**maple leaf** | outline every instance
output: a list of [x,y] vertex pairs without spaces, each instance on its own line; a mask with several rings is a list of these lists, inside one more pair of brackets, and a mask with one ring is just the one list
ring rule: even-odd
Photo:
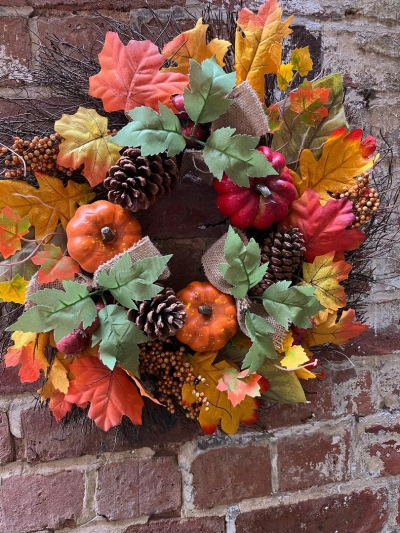
[[104,110],[108,112],[123,110],[128,111],[143,104],[157,111],[159,102],[169,107],[173,106],[170,96],[174,94],[182,94],[184,89],[188,82],[187,76],[181,73],[169,72],[163,72],[159,70],[165,60],[158,50],[157,46],[150,41],[139,41],[131,40],[126,46],[121,42],[117,33],[107,31],[104,46],[98,57],[101,68],[99,73],[89,78],[89,95],[102,99]]
[[20,238],[28,233],[30,224],[27,216],[21,218],[18,212],[13,210],[7,205],[3,210],[0,216],[0,252],[5,259],[12,255],[17,251],[21,249],[21,243]]
[[346,305],[346,295],[343,287],[339,283],[347,278],[352,266],[344,261],[334,261],[335,252],[331,252],[322,256],[317,256],[312,264],[308,263],[303,263],[303,276],[304,282],[299,284],[315,287],[316,289],[314,294],[324,307],[332,310],[336,310]]
[[64,228],[75,213],[78,206],[89,202],[96,195],[88,184],[79,184],[70,180],[65,188],[61,180],[39,173],[34,173],[39,185],[38,189],[21,180],[6,180],[0,181],[0,209],[9,204],[22,217],[28,215],[30,224],[35,227],[35,238],[38,240],[55,231],[60,220]]
[[221,370],[222,376],[218,382],[217,387],[218,391],[227,391],[227,396],[234,407],[243,401],[246,395],[252,397],[260,396],[260,386],[258,382],[262,376],[255,373],[255,372],[249,375],[247,369],[241,372],[232,367]]
[[282,126],[283,121],[280,114],[279,104],[276,103],[269,106],[266,110],[267,117],[268,119],[269,133],[273,133],[280,129],[281,124]]
[[18,274],[16,274],[11,281],[0,282],[0,297],[3,301],[8,302],[13,302],[21,304],[25,302],[27,285],[29,285],[29,281],[24,279],[23,277]]
[[293,65],[290,63],[286,64],[281,64],[277,73],[277,80],[278,88],[283,91],[287,90],[289,84],[293,78]]
[[309,46],[302,48],[296,48],[291,51],[290,62],[293,66],[293,69],[297,71],[301,77],[307,76],[307,75],[312,68],[313,64],[309,51]]
[[171,41],[165,45],[162,51],[163,56],[168,60],[171,60],[178,65],[165,68],[162,71],[179,72],[187,75],[189,71],[190,60],[192,59],[200,63],[214,56],[218,65],[224,67],[224,57],[228,49],[232,44],[228,41],[222,40],[217,38],[213,39],[207,44],[207,34],[208,24],[203,24],[201,17],[193,29],[184,32],[177,36]]
[[14,341],[14,345],[9,347],[5,356],[5,361],[6,367],[14,367],[22,364],[18,374],[22,382],[35,382],[41,376],[41,371],[46,372],[49,365],[48,361],[45,355],[45,349],[49,342],[49,333],[26,333],[19,331],[15,331],[10,338]]
[[36,265],[41,265],[41,266],[38,272],[38,280],[40,284],[52,282],[56,280],[73,280],[76,274],[80,273],[81,270],[77,262],[70,257],[64,255],[61,248],[52,244],[43,245],[43,250],[39,251],[36,255],[32,257],[32,262]]
[[354,321],[355,315],[355,310],[349,309],[341,314],[340,319],[337,321],[337,312],[325,314],[326,320],[323,321],[315,325],[309,332],[306,337],[306,341],[309,346],[312,346],[327,343],[333,343],[339,345],[343,345],[350,339],[359,335],[369,327],[369,326],[358,321]]
[[65,400],[65,394],[60,391],[54,387],[50,381],[47,381],[42,388],[37,391],[41,396],[41,400],[45,401],[49,400],[48,406],[51,411],[57,422],[60,422],[65,415],[72,410],[74,404]]
[[282,11],[277,0],[270,0],[260,7],[257,15],[245,8],[239,12],[235,42],[235,68],[237,75],[237,84],[247,80],[259,96],[260,100],[264,100],[264,75],[270,73],[277,73],[281,63],[282,49],[281,40],[292,32],[289,27],[293,17],[289,17],[285,22],[281,22]]
[[61,119],[55,122],[54,129],[64,138],[59,146],[59,152],[57,158],[57,163],[67,168],[78,169],[82,164],[84,166],[81,172],[86,178],[92,187],[94,187],[103,181],[109,168],[119,159],[122,146],[108,142],[112,137],[108,132],[108,119],[98,114],[95,109],[87,109],[83,107],[79,107],[77,112],[73,115],[63,114]]
[[294,345],[287,348],[284,353],[284,357],[280,361],[280,365],[286,368],[291,369],[295,369],[310,360],[306,353],[303,347],[298,345]]
[[323,204],[330,200],[329,192],[340,192],[346,186],[352,183],[354,178],[371,169],[376,159],[367,159],[376,149],[376,141],[371,135],[362,140],[362,130],[358,128],[348,133],[346,128],[338,128],[325,142],[322,149],[322,154],[318,162],[309,148],[302,151],[300,157],[300,168],[301,182],[296,184],[300,196],[309,187],[318,193]]
[[69,384],[68,371],[67,366],[63,364],[59,358],[62,354],[57,354],[53,361],[53,362],[47,376],[47,383],[51,383],[51,385],[54,389],[59,391],[65,394],[68,392]]
[[[217,387],[219,381],[222,376],[222,371],[231,367],[228,362],[222,361],[214,365],[212,364],[218,352],[203,352],[194,355],[189,360],[194,369],[193,374],[202,376],[206,379],[195,387],[197,391],[204,394],[210,402],[208,408],[203,404],[200,411],[199,422],[203,430],[207,434],[213,434],[220,422],[223,431],[228,434],[232,434],[236,433],[240,423],[249,425],[255,422],[258,418],[258,401],[250,396],[246,396],[242,402],[234,408],[225,391],[219,391]],[[193,386],[189,384],[185,384],[182,389],[182,400],[184,404],[193,404],[198,398],[193,392]],[[261,384],[261,392],[265,389],[266,385],[265,380]]]
[[304,81],[297,90],[290,93],[290,107],[292,111],[300,115],[300,121],[305,125],[313,127],[324,118],[328,116],[329,112],[327,107],[324,107],[328,100],[330,92],[329,88],[313,88],[312,84],[307,80]]
[[366,239],[366,235],[358,229],[345,229],[356,220],[352,210],[352,203],[346,198],[328,201],[323,207],[320,203],[318,194],[314,191],[307,189],[300,198],[291,204],[291,212],[282,225],[291,225],[300,229],[305,241],[305,249],[304,256],[307,262],[313,262],[315,257],[332,252],[340,252],[357,249]]
[[120,424],[124,414],[136,425],[142,425],[142,410],[144,403],[135,385],[129,378],[125,371],[117,366],[112,371],[96,357],[82,357],[69,366],[76,379],[71,380],[68,392],[65,396],[65,400],[84,408],[90,403],[88,415],[100,429],[107,431],[112,427]]

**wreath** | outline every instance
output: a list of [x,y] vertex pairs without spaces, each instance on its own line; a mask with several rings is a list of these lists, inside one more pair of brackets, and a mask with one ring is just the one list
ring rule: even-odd
[[[209,25],[199,18],[193,29],[182,32],[160,49],[150,40],[137,36],[124,44],[117,32],[108,32],[98,58],[100,69],[88,61],[76,61],[71,72],[59,68],[66,56],[55,39],[45,53],[53,73],[67,77],[91,70],[87,98],[97,105],[79,108],[56,119],[52,131],[29,137],[14,134],[13,146],[1,145],[0,207],[1,297],[4,307],[15,302],[7,329],[12,339],[4,356],[6,367],[19,366],[20,381],[35,382],[41,375],[46,379],[38,392],[59,422],[77,405],[104,431],[121,423],[123,415],[140,426],[145,397],[173,413],[182,408],[188,418],[197,420],[205,433],[212,434],[218,428],[233,435],[241,424],[253,424],[258,418],[259,401],[298,403],[307,401],[301,382],[324,376],[317,349],[328,344],[341,346],[367,329],[349,303],[349,299],[359,311],[369,278],[364,272],[366,239],[385,231],[389,220],[380,208],[382,194],[373,183],[373,171],[378,161],[375,138],[347,125],[340,73],[306,79],[313,67],[308,47],[294,48],[284,55],[282,42],[292,31],[276,0],[267,0],[256,14],[244,8],[235,16],[235,43],[209,35],[216,25],[208,13]],[[173,191],[188,173],[207,181],[217,194],[216,209],[229,221],[227,231],[203,255],[202,264],[207,281],[194,280],[176,293],[169,285],[169,255],[163,255],[142,231],[139,214]],[[63,94],[69,97],[67,82]]]

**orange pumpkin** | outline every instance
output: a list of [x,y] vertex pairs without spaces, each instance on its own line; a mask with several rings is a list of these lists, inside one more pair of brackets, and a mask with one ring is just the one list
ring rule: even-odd
[[142,238],[141,227],[139,223],[129,211],[125,210],[120,206],[104,200],[100,200],[91,204],[80,206],[66,228],[67,240],[67,248],[70,256],[79,263],[86,272],[93,272],[103,263],[116,255],[125,251]]
[[186,318],[186,322],[183,328],[177,331],[175,335],[178,340],[198,352],[211,350],[216,351],[222,348],[237,331],[238,325],[235,303],[233,297],[222,292],[217,289],[209,282],[204,282],[194,281],[177,293],[177,297],[185,306]]

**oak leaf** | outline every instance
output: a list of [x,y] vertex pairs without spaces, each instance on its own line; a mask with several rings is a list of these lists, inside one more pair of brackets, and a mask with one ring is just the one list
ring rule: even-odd
[[101,68],[99,73],[89,78],[89,95],[102,99],[104,110],[108,112],[123,110],[128,111],[143,104],[157,111],[159,102],[169,107],[173,106],[170,96],[174,94],[182,94],[184,89],[188,82],[187,76],[180,73],[159,71],[165,60],[159,52],[157,46],[150,41],[139,41],[131,40],[126,46],[121,42],[117,33],[107,32],[104,46],[98,57]]
[[29,281],[24,279],[21,275],[17,274],[9,281],[0,282],[0,297],[3,301],[8,302],[12,302],[22,304],[25,302],[26,292],[27,286],[29,285]]
[[329,313],[325,314],[326,320],[315,325],[309,332],[306,337],[306,341],[310,347],[311,346],[327,343],[331,343],[339,345],[343,345],[350,339],[359,335],[369,327],[369,326],[358,321],[354,321],[355,315],[355,310],[350,309],[343,312],[337,321],[337,312],[333,313]]
[[64,255],[60,247],[56,246],[52,243],[47,245],[43,245],[42,250],[32,257],[32,262],[36,265],[40,265],[40,269],[38,271],[38,280],[40,284],[45,283],[50,283],[56,280],[73,280],[75,277],[81,270],[77,262],[70,257]]
[[322,203],[326,203],[330,198],[328,192],[341,192],[344,186],[348,186],[354,182],[354,178],[371,169],[376,158],[371,159],[367,158],[376,150],[376,141],[372,136],[368,136],[362,141],[362,130],[358,128],[348,133],[347,128],[340,128],[333,132],[323,145],[321,158],[316,160],[311,150],[306,149],[301,152],[300,159],[300,169],[301,181],[296,186],[300,195],[309,187],[319,194]]
[[79,407],[85,408],[90,403],[88,415],[100,429],[107,431],[112,427],[121,424],[122,416],[126,416],[136,425],[142,425],[142,410],[144,403],[135,385],[129,378],[124,370],[116,366],[112,371],[107,367],[96,357],[82,357],[70,365],[70,369],[76,377],[70,383],[69,390],[65,397],[66,402],[76,403]]
[[309,262],[313,262],[315,257],[332,252],[340,252],[357,249],[364,242],[366,235],[358,229],[345,229],[356,220],[352,210],[352,203],[346,198],[328,201],[323,207],[320,203],[318,193],[307,188],[300,198],[291,204],[291,212],[282,224],[299,228],[304,237],[305,247],[304,258]]
[[34,173],[39,185],[38,189],[21,180],[6,180],[0,181],[0,209],[8,205],[22,217],[28,215],[30,224],[35,227],[35,237],[37,241],[55,231],[60,220],[64,228],[75,213],[78,206],[89,202],[95,195],[89,185],[76,183],[70,180],[65,188],[61,180],[39,173]]
[[232,367],[221,370],[222,376],[218,382],[217,387],[218,391],[226,391],[228,398],[234,407],[235,407],[245,399],[246,395],[253,398],[261,395],[260,390],[260,386],[258,382],[261,378],[261,376],[254,372],[249,375],[248,369],[240,372]]
[[57,158],[57,163],[65,167],[76,169],[83,165],[83,169],[81,172],[86,178],[92,187],[94,187],[103,181],[109,168],[119,159],[122,146],[108,142],[112,137],[108,132],[108,119],[98,114],[95,109],[87,109],[83,107],[79,107],[77,112],[73,115],[63,114],[61,119],[56,121],[54,128],[63,138],[59,146],[59,152]]
[[312,264],[308,263],[303,263],[303,276],[304,282],[300,284],[315,287],[315,295],[323,306],[332,310],[336,310],[345,306],[346,302],[346,296],[344,288],[339,283],[347,278],[352,267],[350,264],[342,260],[338,261],[334,261],[335,252],[331,252],[322,256],[317,256]]
[[20,238],[28,233],[30,224],[27,216],[21,218],[18,212],[14,211],[7,205],[3,210],[0,216],[0,252],[4,258],[7,258],[16,252],[21,249],[21,242]]
[[15,344],[9,347],[5,356],[5,361],[6,367],[14,367],[22,364],[18,374],[22,382],[35,382],[41,376],[41,371],[45,373],[49,365],[48,361],[45,354],[45,349],[49,342],[49,333],[26,333],[19,331],[15,331],[11,338]]
[[205,60],[214,56],[218,65],[224,66],[224,57],[231,44],[230,42],[216,38],[207,43],[207,34],[208,24],[203,24],[201,17],[193,29],[185,31],[164,46],[162,53],[165,59],[171,60],[178,65],[172,66],[163,69],[164,71],[177,72],[188,74],[191,58],[201,64]]

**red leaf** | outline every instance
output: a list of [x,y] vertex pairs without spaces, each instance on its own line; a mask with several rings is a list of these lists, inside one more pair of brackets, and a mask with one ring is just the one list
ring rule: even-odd
[[90,402],[88,416],[93,419],[97,426],[105,431],[121,423],[122,416],[126,415],[136,425],[142,425],[141,415],[144,402],[135,385],[129,378],[124,370],[117,366],[112,371],[107,367],[96,357],[82,357],[70,365],[70,369],[76,377],[70,384],[69,390],[65,397],[65,401],[74,403],[83,408]]
[[311,263],[318,256],[324,255],[330,252],[340,252],[357,249],[366,239],[366,235],[358,229],[345,229],[354,222],[355,216],[352,211],[352,204],[346,197],[339,200],[329,200],[325,205],[321,206],[318,194],[310,189],[306,189],[302,196],[291,204],[291,213],[280,225],[284,226],[291,225],[300,229],[304,237],[306,250],[304,254],[306,260]]
[[181,73],[167,72],[160,72],[160,68],[166,59],[159,53],[157,46],[150,41],[139,41],[131,40],[126,47],[121,41],[117,33],[107,32],[103,49],[98,56],[101,67],[101,72],[89,78],[89,95],[102,99],[105,111],[109,112],[121,110],[128,111],[138,106],[145,105],[157,111],[159,102],[169,107],[174,107],[170,98],[171,94],[182,94],[184,89],[188,82],[187,76]]
[[306,340],[309,346],[313,346],[326,343],[333,343],[339,345],[343,345],[350,339],[356,337],[368,328],[369,326],[358,321],[354,321],[355,315],[355,309],[350,309],[343,312],[339,320],[337,320],[337,312],[326,314],[326,320],[319,323],[312,328],[307,335]]
[[300,114],[300,119],[302,123],[311,126],[315,126],[316,122],[318,122],[328,115],[328,109],[324,105],[328,100],[330,92],[330,88],[319,88],[313,89],[311,82],[305,80],[296,91],[292,91],[290,94],[291,110],[296,113]]
[[38,272],[38,279],[39,283],[49,283],[57,280],[73,280],[77,273],[82,272],[77,262],[68,256],[64,256],[62,250],[58,247],[52,244],[42,246],[43,250],[38,252],[32,259],[32,262],[36,265],[42,265]]
[[26,333],[19,331],[15,331],[11,337],[15,344],[9,347],[5,356],[5,361],[6,367],[14,367],[20,365],[19,375],[22,382],[35,382],[41,376],[41,371],[46,372],[49,364],[44,352],[49,340],[49,333]]
[[28,233],[30,224],[27,216],[20,217],[17,211],[13,211],[8,205],[3,210],[0,216],[0,251],[4,258],[6,258],[12,255],[17,251],[21,249],[21,245],[20,238],[24,235]]

